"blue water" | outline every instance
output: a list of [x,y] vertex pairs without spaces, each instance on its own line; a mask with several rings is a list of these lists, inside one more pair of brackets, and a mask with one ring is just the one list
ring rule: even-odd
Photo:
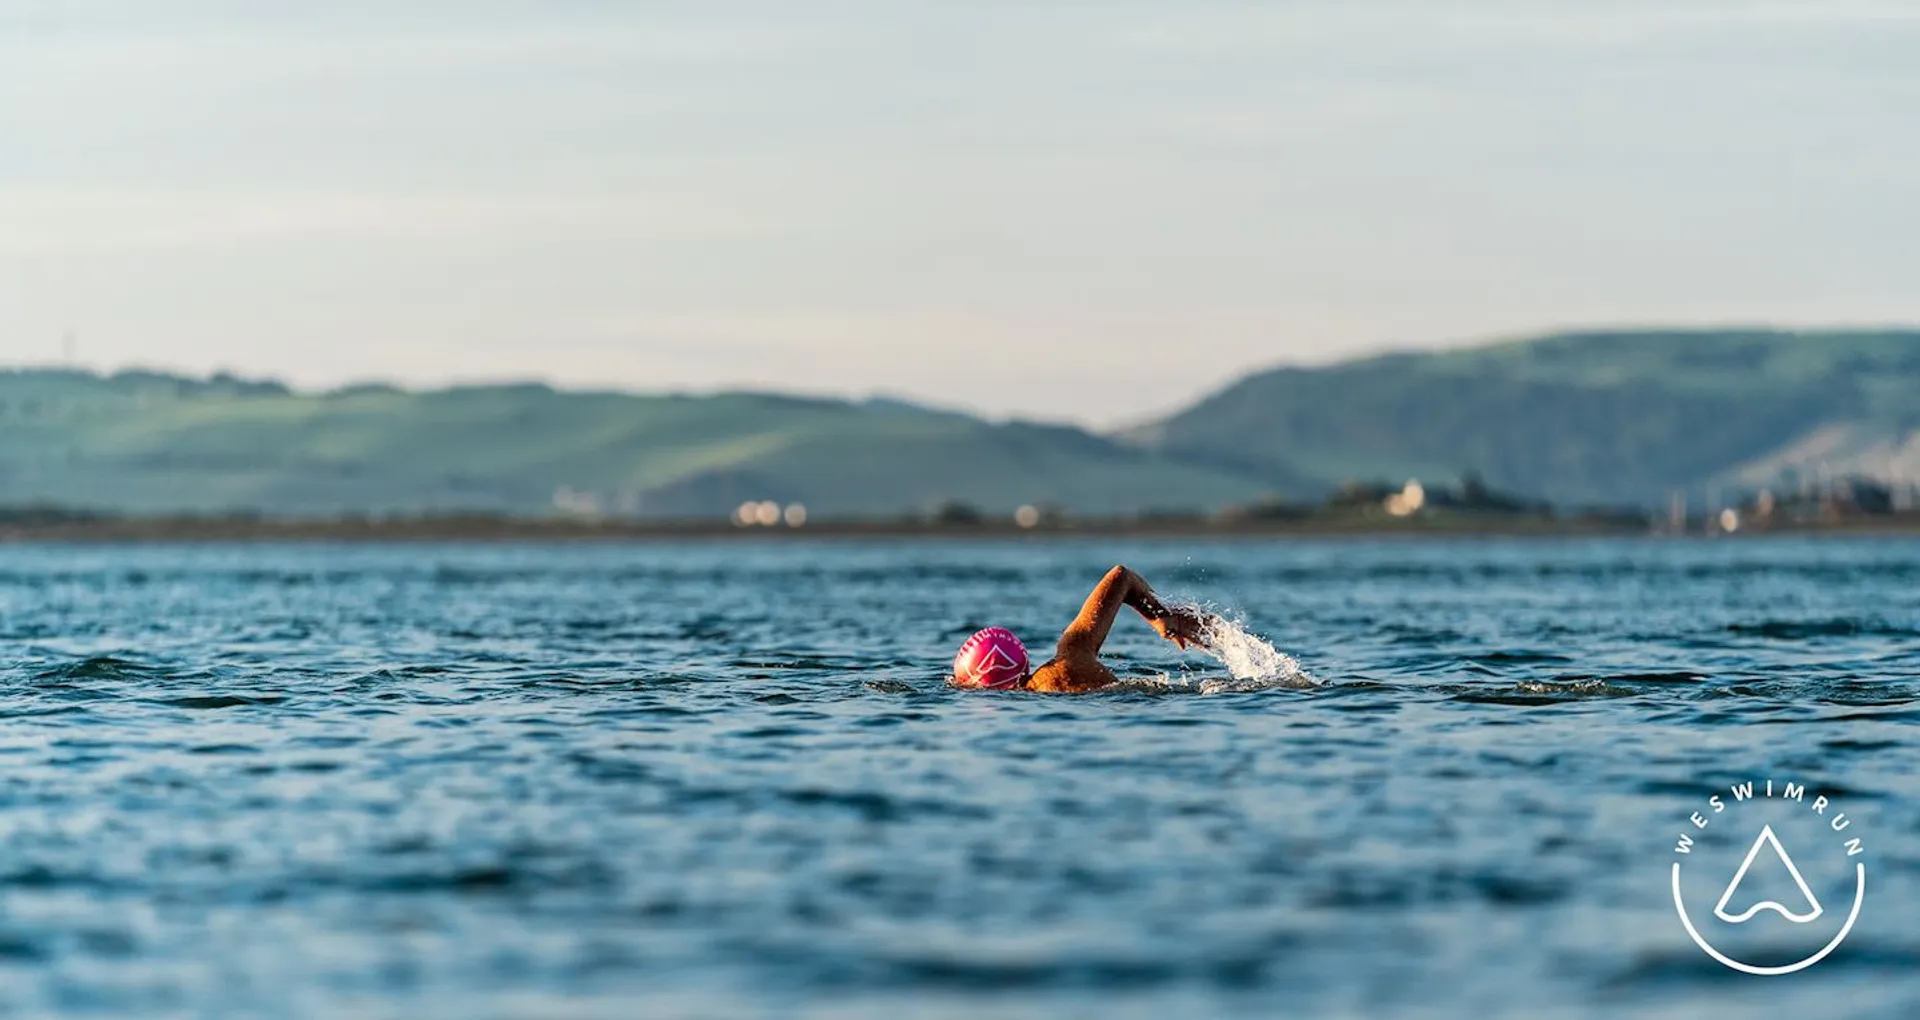
[[[935,542],[484,546],[0,547],[0,1012],[23,1015],[481,1017],[1920,1016],[1920,543],[1821,539],[1744,541]],[[1747,977],[1711,961],[1681,930],[1668,885],[1676,835],[1715,789],[1777,775],[1823,789],[1853,817],[1872,881],[1858,926],[1831,957],[1790,977]],[[1148,679],[1124,692],[1075,697],[962,693],[943,685],[944,661],[973,628],[1002,623],[1044,648],[1111,563],[1128,562],[1170,594],[1216,603],[1298,660],[1322,686],[1199,693],[1227,670],[1123,618],[1110,645],[1115,669]]]

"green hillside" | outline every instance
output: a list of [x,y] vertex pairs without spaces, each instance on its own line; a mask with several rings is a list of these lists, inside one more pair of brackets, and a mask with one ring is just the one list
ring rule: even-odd
[[551,512],[561,492],[614,513],[656,517],[720,516],[747,499],[805,503],[815,515],[887,517],[957,501],[1000,514],[1022,503],[1052,504],[1086,514],[1131,513],[1150,508],[1214,508],[1275,493],[1310,499],[1350,479],[1446,481],[1476,470],[1495,488],[1565,504],[1659,502],[1674,488],[1748,487],[1850,473],[1920,479],[1920,331],[1747,331],[1577,333],[1434,353],[1388,355],[1320,368],[1284,368],[1253,375],[1164,422],[1112,439],[1065,427],[990,422],[893,401],[851,402],[741,393],[694,397],[558,391],[539,385],[478,386],[416,392],[372,385],[316,394],[222,376],[203,381],[156,373],[0,372],[0,505],[44,502],[138,513],[249,510],[281,515],[446,511]]
[[1350,477],[1449,479],[1475,469],[1496,487],[1566,503],[1657,501],[1673,488],[1769,484],[1810,470],[1920,473],[1920,442],[1908,441],[1920,423],[1920,331],[1740,331],[1578,332],[1441,353],[1395,354],[1320,368],[1282,368],[1250,376],[1182,413],[1129,435],[1143,447],[1250,474],[1280,488],[1329,488]]
[[94,374],[38,370],[0,372],[0,504],[48,502],[140,513],[242,509],[292,515],[470,510],[548,512],[562,488],[591,493],[609,511],[661,517],[724,514],[747,498],[805,503],[815,514],[887,516],[955,500],[1000,513],[1022,503],[1051,503],[1087,513],[1123,512],[1149,506],[1214,506],[1259,495],[1262,484],[1218,469],[1193,467],[1070,428],[991,423],[893,402],[854,403],[752,394],[701,397],[562,392],[538,385],[468,387],[424,392],[370,386],[316,394],[228,378],[193,380],[153,373]]

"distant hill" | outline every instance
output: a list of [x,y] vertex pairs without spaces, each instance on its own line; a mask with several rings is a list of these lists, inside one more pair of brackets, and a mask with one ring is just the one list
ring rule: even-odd
[[1210,507],[1258,496],[1266,484],[1230,470],[1190,465],[1069,427],[993,423],[892,400],[858,403],[742,393],[694,397],[556,391],[541,385],[476,386],[417,393],[378,385],[302,394],[275,383],[219,377],[204,381],[142,371],[105,377],[76,371],[0,371],[0,506],[44,502],[138,513],[247,510],[283,515],[474,510],[537,514],[554,509],[556,496],[644,517],[724,515],[745,499],[801,502],[820,515],[892,516],[958,500],[998,514],[1023,503],[1052,504],[1083,513],[1121,513],[1155,506]]
[[1143,447],[1251,477],[1302,496],[1356,478],[1442,480],[1475,469],[1494,487],[1566,503],[1655,503],[1673,489],[1790,484],[1815,472],[1920,475],[1920,331],[1808,331],[1725,330],[1581,332],[1433,353],[1394,354],[1319,368],[1280,368],[1251,376],[1179,414],[1126,436]]
[[960,501],[998,515],[1024,503],[1050,504],[1087,515],[1220,507],[1276,494],[1312,500],[1349,480],[1448,482],[1476,471],[1495,489],[1563,504],[1658,504],[1673,489],[1747,488],[1850,473],[1920,479],[1920,331],[1741,331],[1587,331],[1443,352],[1393,354],[1319,368],[1282,368],[1253,375],[1164,421],[1111,438],[1068,427],[985,421],[892,398],[855,402],[748,393],[695,396],[556,391],[540,384],[476,386],[417,392],[376,384],[308,394],[271,382],[133,372],[107,376],[64,370],[0,371],[0,506],[45,503],[137,513],[250,510],[276,515],[442,511],[549,512],[560,502],[638,517],[716,516],[749,499],[803,503],[820,516],[890,517]]

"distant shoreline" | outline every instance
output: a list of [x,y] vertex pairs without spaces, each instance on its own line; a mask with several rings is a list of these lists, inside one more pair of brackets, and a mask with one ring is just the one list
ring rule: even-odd
[[[105,544],[299,542],[475,542],[508,543],[645,541],[777,541],[894,539],[989,540],[1080,538],[1136,539],[1443,538],[1470,537],[1677,537],[1645,524],[1608,518],[1562,518],[1498,515],[1439,515],[1413,518],[1319,517],[1274,520],[1196,521],[1084,520],[1022,528],[1012,523],[822,522],[799,527],[740,527],[724,521],[655,522],[558,518],[403,518],[381,519],[128,518],[0,523],[0,543]],[[1726,534],[1708,531],[1703,522],[1693,522],[1684,536],[1734,538],[1821,534],[1920,536],[1920,511],[1818,522],[1783,523]]]

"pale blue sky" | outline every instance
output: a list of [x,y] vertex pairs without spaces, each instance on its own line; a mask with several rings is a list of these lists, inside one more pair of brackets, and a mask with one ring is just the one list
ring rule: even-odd
[[884,391],[981,410],[1117,423],[1177,406],[1249,368],[1578,324],[1674,322],[1888,323],[1920,321],[1920,2],[1738,0],[1198,2],[759,2],[103,0],[0,0],[0,364],[56,361],[70,329],[83,363],[274,375],[312,386],[373,377],[420,383],[512,377],[644,389],[750,386],[851,394]]

